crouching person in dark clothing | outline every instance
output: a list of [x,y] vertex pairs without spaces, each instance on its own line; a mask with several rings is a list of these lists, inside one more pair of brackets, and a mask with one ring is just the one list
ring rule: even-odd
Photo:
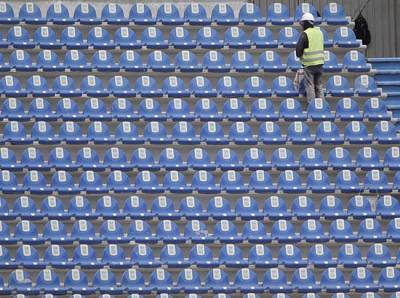
[[314,16],[310,13],[305,13],[301,19],[301,23],[303,31],[296,45],[296,55],[301,61],[304,71],[304,83],[307,99],[309,102],[316,98],[323,98],[324,94],[323,93],[322,79],[324,59],[324,41],[323,34],[319,28],[314,26]]

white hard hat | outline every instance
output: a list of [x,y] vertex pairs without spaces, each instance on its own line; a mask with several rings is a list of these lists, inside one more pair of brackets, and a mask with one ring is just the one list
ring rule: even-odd
[[314,16],[310,13],[304,13],[302,16],[301,21],[308,21],[313,22],[315,21]]

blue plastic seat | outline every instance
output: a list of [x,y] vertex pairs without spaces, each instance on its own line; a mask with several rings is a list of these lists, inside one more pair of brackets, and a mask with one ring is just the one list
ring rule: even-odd
[[358,177],[357,176],[353,171],[346,169],[339,172],[336,177],[336,188],[344,192],[356,193],[360,191],[362,189],[361,188]]
[[101,163],[98,155],[97,152],[89,147],[83,147],[77,152],[76,159],[76,164],[83,168],[84,169],[91,169],[95,170],[96,169],[100,170],[104,168],[104,167],[103,163]]
[[2,8],[0,14],[0,23],[3,24],[15,24],[19,23],[19,19],[16,17],[15,17],[13,8],[9,3],[3,2],[5,3],[1,4]]
[[15,257],[15,263],[21,266],[21,265],[27,268],[33,269],[37,269],[42,268],[45,266],[39,259],[39,254],[36,248],[30,245],[24,244],[23,244],[16,250]]
[[159,97],[163,95],[162,90],[158,89],[156,80],[152,77],[146,76],[141,76],[136,80],[134,89],[142,96],[145,97]]
[[30,294],[35,294],[35,293],[32,280],[30,275],[28,271],[21,269],[16,269],[10,273],[8,280],[8,286],[12,291],[29,295]]
[[233,244],[224,244],[219,251],[219,261],[221,265],[225,265],[227,267],[244,267],[246,266],[246,262],[243,257],[243,253],[239,247]]
[[400,274],[399,270],[394,267],[385,267],[380,273],[378,283],[379,283],[379,287],[384,289],[384,291],[390,291],[390,292],[398,290],[399,286],[400,278]]
[[275,78],[272,83],[272,93],[277,96],[280,97],[285,97],[298,96],[299,93],[295,89],[293,85],[293,81],[287,77],[283,76],[278,76],[280,77]]
[[[252,76],[248,78],[247,78],[244,83],[244,91],[245,95],[247,95],[251,97],[270,96],[271,96],[271,91],[267,86],[265,80],[257,76]],[[261,98],[263,99],[259,99],[258,105],[259,103],[258,109],[264,109],[263,107],[263,103],[266,103],[266,98]],[[255,101],[252,106],[252,107],[256,108],[257,101]],[[268,117],[268,114],[265,116]],[[260,103],[261,101],[261,105],[260,107]],[[264,113],[259,113],[262,114]]]
[[236,123],[232,124],[229,130],[229,137],[234,143],[239,144],[256,144],[257,140],[253,135],[251,127],[246,123],[244,122],[234,122]]
[[[252,197],[248,196],[243,196],[237,200],[235,206],[235,213],[239,216],[244,219],[251,219],[262,218],[262,212],[260,212],[257,201]],[[253,236],[252,233],[258,233],[259,229],[261,232],[262,228],[257,225],[259,224],[251,223],[250,224],[245,226],[244,229],[243,234],[245,234],[244,230],[248,231],[248,236],[251,237]],[[266,233],[264,229],[264,234]]]
[[87,171],[85,171],[80,177],[79,182],[79,186],[80,186],[82,190],[84,190],[89,193],[93,193],[102,192],[106,191],[106,187],[102,184],[101,178],[99,174],[91,170]]
[[43,26],[36,29],[36,30],[34,34],[34,42],[38,44],[40,48],[45,49],[58,49],[62,47],[62,45],[58,39],[57,38],[55,31],[51,28],[47,26]]
[[93,96],[104,97],[109,95],[109,91],[105,88],[102,80],[96,76],[92,75],[87,75],[89,76],[84,77],[81,82],[80,89],[82,92],[88,96]]
[[10,75],[7,75],[1,79],[0,82],[0,93],[2,93],[6,95],[6,96],[17,97],[24,97],[28,96],[26,91],[21,85],[20,81],[15,77]]
[[229,4],[225,3],[218,3],[213,7],[211,15],[211,20],[219,25],[233,25],[238,24],[238,19],[235,17],[234,12],[232,8]]
[[253,3],[245,3],[247,4],[243,4],[239,12],[239,21],[245,24],[246,25],[261,25],[265,24],[266,20],[266,18],[262,16],[261,12],[260,7]]
[[180,49],[188,49],[195,48],[196,46],[196,41],[193,40],[189,31],[186,29],[182,27],[176,27],[170,31],[169,36],[168,42],[175,48]]
[[248,191],[248,187],[244,183],[243,179],[240,173],[233,170],[228,170],[228,171],[224,173],[221,177],[220,186],[221,184],[221,190],[225,190],[228,193],[247,193]]
[[298,196],[292,201],[291,210],[293,214],[293,215],[300,219],[308,219],[312,218],[317,219],[319,218],[319,214],[313,201],[310,197],[304,196]]
[[364,117],[371,121],[378,120],[389,120],[389,118],[386,107],[385,103],[381,100],[375,97],[374,97],[367,100],[364,105]]
[[[324,242],[329,240],[329,238],[324,232],[323,226],[320,222],[313,219],[309,219],[306,221],[302,223],[300,234],[301,238],[307,241],[308,242]],[[318,216],[319,218],[319,213]]]
[[93,293],[93,290],[89,285],[88,279],[86,274],[83,270],[77,269],[72,269],[67,272],[64,280],[64,284],[65,288],[73,293],[76,293],[89,294]]
[[73,71],[81,71],[90,70],[91,66],[87,62],[85,54],[83,54],[83,52],[79,50],[73,49],[74,50],[69,50],[65,53],[63,66]]
[[140,3],[135,3],[131,8],[129,15],[129,20],[133,22],[138,25],[152,25],[156,23],[156,19],[152,17],[152,13],[150,9],[146,4]]
[[29,77],[26,82],[26,91],[30,94],[34,96],[53,96],[56,94],[49,87],[46,79],[41,76],[37,75],[32,75],[34,76]]
[[47,10],[46,18],[51,22],[55,24],[73,24],[75,20],[71,18],[68,10],[66,6],[60,2],[58,2],[50,5]]
[[187,22],[191,25],[207,25],[211,24],[211,20],[210,20],[204,7],[204,6],[198,3],[191,3],[185,7],[184,16],[185,22]]
[[203,57],[203,68],[207,69],[208,72],[228,72],[230,69],[230,65],[225,62],[225,58],[223,54],[219,51],[211,50],[206,53]]
[[105,151],[104,156],[104,166],[107,167],[111,168],[112,170],[117,169],[127,169],[127,170],[131,168],[131,166],[128,162],[126,155],[126,153],[121,149],[116,147],[112,147]]
[[55,120],[58,118],[58,114],[52,111],[51,106],[48,100],[43,98],[34,98],[31,102],[29,106],[28,115],[34,115],[35,119],[38,120]]
[[44,24],[48,21],[42,16],[40,9],[35,3],[31,2],[27,2],[20,7],[19,14],[19,18],[27,24]]
[[[8,225],[5,222],[1,221],[0,222],[0,227],[3,229],[1,230],[2,242],[0,243],[5,244],[12,244],[17,243],[17,240],[15,236],[11,236],[10,230]],[[4,170],[3,171],[4,173]]]
[[122,290],[117,286],[117,283],[116,278],[114,273],[108,269],[105,268],[101,268],[94,273],[92,284],[93,284],[93,288],[100,292],[100,293],[121,294]]
[[[136,92],[133,89],[129,81],[126,77],[120,76],[115,76],[109,79],[108,86],[108,91],[116,97],[122,96],[125,97],[130,97],[135,96]],[[119,111],[110,112],[117,117],[130,118],[135,118],[136,115],[131,115],[131,117],[128,117],[128,115],[123,115],[127,113],[127,110],[131,110],[131,114],[135,113],[134,112],[132,107],[125,98],[117,98],[113,103],[112,109]]]
[[345,12],[345,11],[342,5],[341,5],[337,3],[334,2],[326,4],[323,8],[322,15],[322,20],[328,24],[331,25],[347,25],[349,21],[346,17]]
[[25,188],[27,192],[28,191],[33,194],[40,194],[51,193],[52,191],[51,186],[50,188],[46,182],[46,181],[45,177],[42,172],[38,172],[37,170],[32,170],[28,172],[24,175],[23,182],[23,188]]
[[205,77],[201,76],[197,76],[192,79],[191,80],[189,84],[189,89],[191,93],[195,96],[202,97],[213,96],[217,96],[217,91],[213,88],[209,79]]
[[285,244],[279,249],[278,256],[278,263],[288,268],[296,268],[300,267],[305,266],[306,262],[302,259],[301,251],[297,246],[290,244]]
[[268,121],[260,125],[258,133],[259,140],[260,140],[265,144],[284,144],[286,141],[286,136],[282,136],[281,130],[278,124],[277,123]]
[[256,46],[256,48],[277,48],[278,44],[277,40],[275,40],[271,31],[271,30],[263,26],[261,28],[261,26],[254,29],[251,34],[251,44]]
[[90,98],[85,101],[83,108],[83,113],[84,115],[92,120],[102,120],[102,119],[106,120],[110,120],[112,119],[111,115],[107,112],[106,107],[104,100],[96,98]]
[[72,175],[64,170],[60,170],[53,174],[52,178],[51,179],[51,185],[54,190],[55,191],[61,194],[68,194],[77,193],[81,190],[79,188],[75,186]]
[[348,150],[341,147],[336,147],[329,152],[328,159],[328,166],[333,168],[336,169],[341,169],[339,168],[346,169],[351,169],[355,168],[355,165],[354,165],[349,151]]
[[312,270],[305,268],[300,268],[295,271],[294,272],[292,278],[292,287],[296,290],[301,293],[307,293],[305,297],[309,297],[311,292],[312,293],[317,293],[321,291],[321,287],[317,284],[315,275],[314,274]]
[[353,121],[349,123],[348,123],[345,128],[344,133],[345,140],[352,144],[367,144],[371,143],[371,137],[368,133],[368,130],[366,126],[363,122],[357,121]]
[[353,89],[349,88],[349,83],[347,79],[339,75],[335,75],[331,77],[330,77],[327,82],[326,89],[327,94],[328,94],[332,96],[353,96],[354,94]]
[[288,98],[281,102],[280,107],[280,111],[279,109],[280,116],[286,120],[291,121],[298,121],[305,120],[307,119],[307,115],[302,110],[302,108],[300,102],[295,99],[291,98]]
[[[122,288],[129,293],[146,293],[150,291],[152,291],[146,287],[144,278],[142,273],[136,269],[132,268],[127,269],[122,275],[120,285],[121,283],[121,288]],[[138,294],[132,294],[128,297],[137,298],[141,298],[142,296]]]
[[[122,49],[137,49],[142,47],[142,44],[137,40],[136,33],[130,28],[126,27],[122,26],[124,27],[120,27],[115,31],[114,36],[114,46],[118,46]],[[122,54],[120,59],[122,60]],[[132,52],[134,51],[130,51],[128,52]],[[125,53],[124,51],[123,54]]]
[[286,274],[285,274],[283,270],[278,268],[270,268],[265,271],[263,281],[263,286],[271,293],[289,293],[293,290],[292,289],[291,285],[289,285]]
[[88,140],[92,141],[92,142],[100,144],[107,143],[113,143],[116,141],[110,133],[108,125],[104,122],[94,121],[88,127],[87,132],[87,136]]
[[231,98],[227,100],[226,100],[223,106],[223,114],[224,118],[226,118],[232,121],[246,121],[250,120],[250,118],[246,110],[246,107],[242,100],[235,98]]
[[274,52],[274,51],[269,50],[264,52],[259,56],[259,67],[265,71],[263,72],[284,72],[286,69],[286,65],[282,63],[280,55]]
[[227,138],[225,137],[223,127],[217,122],[207,122],[207,123],[203,125],[200,132],[200,136],[202,140],[208,144],[227,144],[228,142]]
[[165,265],[170,266],[175,268],[186,267],[188,264],[188,262],[184,260],[184,257],[183,252],[181,248],[175,244],[167,244],[161,249],[160,254],[160,262],[164,264]]
[[300,59],[301,58],[298,58],[295,51],[294,51],[288,54],[287,63],[287,69],[291,69],[290,70],[295,72],[303,67],[302,66]]
[[359,107],[356,101],[350,98],[346,97],[338,101],[337,105],[336,106],[336,117],[341,119],[342,120],[346,121],[347,120],[362,120],[363,116],[359,109]]
[[258,70],[258,66],[254,63],[253,56],[247,52],[243,50],[240,50],[232,55],[231,62],[231,66],[235,71],[240,72],[253,72]]
[[152,151],[148,149],[144,148],[138,148],[132,152],[131,158],[131,162],[132,166],[137,168],[140,170],[148,169],[152,169],[156,170],[160,168],[160,166],[155,162]]
[[166,115],[161,111],[161,106],[158,100],[157,100],[150,98],[144,98],[139,104],[138,114],[146,120],[151,120],[155,121],[160,120],[162,121],[166,119]]
[[116,64],[113,56],[109,51],[103,50],[98,50],[100,51],[96,51],[92,57],[92,67],[97,69],[99,71],[119,71],[120,67]]
[[36,225],[27,220],[21,220],[15,227],[15,235],[14,237],[19,241],[23,242],[27,244],[40,244],[44,242],[44,240],[39,234]]
[[167,132],[165,126],[160,122],[159,122],[152,121],[145,125],[143,136],[145,140],[151,143],[156,144],[167,144],[172,143],[172,139],[167,135]]
[[73,216],[77,218],[94,218],[96,217],[91,205],[88,199],[82,196],[77,195],[77,196],[72,197],[69,203],[68,208],[69,213]]
[[42,292],[57,294],[61,294],[66,293],[64,289],[61,285],[60,279],[57,273],[49,269],[44,269],[37,275],[36,282],[36,289],[38,289]]
[[224,219],[220,221],[219,221],[215,224],[214,231],[213,230],[214,237],[223,243],[234,243],[241,242],[242,240],[242,236],[240,236],[237,232],[237,227],[231,221]]
[[214,176],[211,173],[204,170],[196,171],[192,179],[192,185],[193,189],[194,189],[201,193],[218,193],[219,191],[219,186],[216,185]]
[[211,162],[210,156],[206,150],[201,148],[195,148],[190,151],[188,155],[187,162],[188,166],[196,170],[204,169],[205,170],[211,170],[215,169],[215,164]]
[[158,196],[153,200],[151,209],[153,214],[159,218],[162,219],[178,219],[180,218],[180,214],[176,211],[172,200],[169,198],[165,196]]
[[238,27],[234,26],[227,29],[224,34],[224,44],[230,48],[239,48],[237,49],[249,48],[251,44],[249,40],[247,38],[245,31]]
[[127,192],[133,192],[136,190],[135,189],[131,183],[128,174],[119,170],[115,170],[111,172],[107,178],[107,189],[112,190],[116,193]]
[[372,274],[369,270],[364,267],[359,267],[352,271],[350,279],[350,287],[354,289],[355,291],[360,292],[364,292],[375,291],[378,289],[378,285],[375,283],[374,278]]
[[369,200],[366,197],[358,195],[351,198],[348,204],[348,214],[357,219],[362,219],[375,216],[375,214],[372,210],[372,207]]
[[272,239],[279,241],[277,242],[288,243],[293,243],[298,242],[300,238],[298,234],[296,234],[294,228],[293,224],[289,221],[282,219],[277,220],[272,226],[272,230],[271,233]]
[[97,15],[96,10],[94,6],[88,3],[82,3],[77,6],[76,7],[74,13],[74,19],[75,19],[82,24],[87,25],[101,24],[101,20]]
[[27,114],[24,109],[23,103],[20,99],[14,98],[6,98],[3,103],[2,106],[1,111],[3,115],[3,117],[8,119],[11,120],[27,120],[31,118],[30,115]]
[[[215,241],[215,237],[208,231],[204,223],[196,219],[195,220],[191,220],[185,225],[184,234],[185,239],[192,241],[194,244],[201,243],[202,245],[196,245],[190,250],[189,255],[189,259],[190,263],[195,264],[200,267],[212,267],[219,262],[213,260],[212,254],[211,250],[203,245],[204,243],[211,243]],[[208,218],[207,212],[205,216],[203,217]]]
[[[156,242],[158,239],[152,232],[150,225],[146,221],[140,220],[135,219],[129,226],[128,233],[128,237],[132,240],[134,240],[140,243],[149,243]],[[131,257],[132,261],[137,262],[140,264],[145,264],[154,263],[154,256],[152,251],[149,247],[140,244],[134,248],[133,248]],[[145,208],[139,208],[135,207],[135,212],[140,211]],[[136,214],[132,213],[132,217]],[[147,213],[139,213],[145,215]],[[147,217],[151,217],[148,214]]]
[[[323,289],[327,291],[328,293],[347,292],[349,291],[349,287],[345,280],[344,274],[338,269],[334,267],[332,267],[325,270],[324,270],[321,276],[320,284],[322,288]],[[339,296],[339,294],[336,294],[336,298],[343,297],[341,298],[346,298],[347,294],[342,295],[344,296]],[[335,294],[334,296],[331,297],[335,297]]]
[[100,268],[101,264],[100,263],[97,259],[96,256],[96,252],[93,247],[86,244],[78,244],[80,245],[76,247],[73,252],[73,262],[83,268],[93,269],[96,268]]
[[152,52],[148,55],[147,62],[148,67],[152,69],[153,71],[162,72],[169,72],[174,71],[175,67],[174,65],[170,63],[169,56],[165,53],[159,50],[157,50]]
[[[116,98],[112,103],[111,109],[111,113],[112,117],[117,119],[121,121],[124,120],[131,120],[129,119],[135,120],[139,118],[138,114],[134,111],[132,102],[124,98]],[[122,85],[117,87],[114,83],[121,80],[116,78],[114,79],[110,79],[109,86],[110,92],[116,96],[121,94],[119,93],[128,94],[129,96],[129,92],[134,92],[131,88],[131,91],[127,90],[130,86],[125,84],[127,84],[126,78],[122,77]]]
[[159,193],[164,191],[163,187],[158,184],[157,178],[154,173],[147,171],[140,171],[136,177],[135,182],[136,187],[143,192],[150,193]]
[[357,167],[368,170],[375,169],[380,169],[384,168],[380,161],[379,154],[376,150],[370,147],[364,147],[358,151],[356,159],[356,163]]
[[123,228],[123,227],[120,222],[117,221],[113,219],[109,219],[105,221],[104,221],[100,227],[100,233],[99,237],[106,241],[108,242],[106,243],[122,243],[130,241],[125,236]]
[[291,27],[285,27],[279,31],[278,40],[278,44],[279,44],[286,48],[293,48],[295,47],[297,42],[300,35],[298,31],[295,28]]
[[333,43],[339,47],[348,48],[357,48],[361,46],[361,45],[360,41],[356,39],[355,33],[350,28],[343,26],[336,29],[333,36]]
[[308,263],[313,265],[314,267],[319,268],[333,267],[336,265],[336,261],[333,258],[333,256],[331,250],[324,244],[316,244],[309,248],[307,255],[308,259]]
[[333,239],[338,242],[351,242],[358,238],[357,237],[353,232],[351,224],[346,220],[341,219],[337,219],[330,224],[329,233],[332,239]]
[[84,41],[82,32],[77,28],[76,27],[68,26],[61,32],[60,42],[69,49],[78,49],[87,48],[88,44]]
[[311,147],[303,150],[300,155],[299,159],[299,163],[300,167],[304,167],[306,169],[325,169],[327,166],[320,151],[317,149]]
[[292,151],[288,149],[282,147],[273,151],[271,159],[271,163],[273,167],[277,168],[278,170],[293,169],[297,169],[299,166],[297,161],[295,161],[294,155]]
[[218,33],[214,28],[207,26],[205,26],[198,30],[197,34],[196,35],[196,40],[198,45],[203,48],[209,49],[213,49],[222,48],[224,44],[222,40],[219,39],[219,37]]
[[[61,96],[70,97],[74,97],[82,95],[82,92],[78,89],[77,89],[75,81],[70,77],[65,75],[60,75],[53,80],[53,85],[52,90],[57,94]],[[64,105],[67,102],[63,100]]]
[[383,232],[381,226],[377,220],[372,218],[366,218],[360,222],[358,234],[359,238],[366,242],[382,242],[386,240],[386,236]]
[[27,144],[32,143],[32,139],[26,134],[26,132],[25,128],[22,123],[14,121],[12,121],[7,123],[4,127],[3,136],[3,142],[9,142],[12,144]]
[[367,254],[367,260],[368,264],[370,264],[375,267],[380,267],[393,266],[397,263],[392,259],[390,250],[386,245],[378,243],[374,243],[373,245],[369,247]]
[[9,65],[9,64],[4,61],[4,57],[1,53],[0,58],[0,72],[6,72],[10,70],[11,69]]
[[36,67],[33,63],[31,56],[27,51],[20,49],[16,49],[18,50],[13,51],[10,56],[9,59],[9,64],[11,68],[13,68],[18,71],[35,71]]
[[230,204],[228,200],[224,198],[219,196],[215,196],[208,201],[207,207],[207,211],[210,215],[212,217],[216,219],[223,219],[225,218],[232,219],[235,217],[235,213],[233,212],[232,211]]
[[180,234],[179,229],[177,225],[174,221],[168,220],[163,220],[158,223],[156,230],[156,233],[157,237],[165,243],[180,243],[185,242],[185,238]]
[[203,66],[199,64],[197,60],[197,56],[192,52],[187,50],[183,50],[179,52],[178,52],[175,58],[175,61],[176,69],[178,69],[182,72],[195,72],[203,70]]
[[183,170],[187,168],[186,162],[185,164],[182,160],[182,158],[180,152],[175,149],[171,148],[167,148],[163,150],[162,150],[159,157],[159,163],[160,165],[168,170]]
[[165,3],[161,5],[160,5],[157,11],[157,18],[156,16],[157,21],[162,23],[164,25],[180,25],[184,23],[184,19],[180,16],[178,8],[173,4],[169,3]]
[[183,79],[179,78],[175,76],[169,76],[163,81],[163,85],[162,89],[163,93],[167,95],[169,97],[189,97],[190,93],[186,87],[185,87]]
[[203,293],[207,291],[207,288],[203,287],[201,282],[200,275],[198,272],[190,268],[186,268],[178,274],[177,281],[177,287],[182,289],[184,293],[192,293],[185,296],[186,297],[194,298],[197,297],[201,297],[197,295],[199,294],[192,294],[195,293]]
[[234,283],[236,288],[242,293],[250,293],[244,296],[245,297],[259,297],[254,294],[255,293],[260,293],[264,290],[262,286],[260,286],[258,280],[256,272],[248,268],[242,268],[236,273]]
[[272,258],[272,255],[270,249],[262,244],[257,244],[253,246],[252,246],[249,251],[248,260],[250,265],[254,265],[257,268],[264,268],[275,267],[277,266],[277,262]]
[[15,48],[19,48],[24,49],[33,48],[36,44],[31,40],[29,36],[29,32],[24,28],[20,26],[14,26],[8,30],[7,35],[7,39],[8,43],[12,44]]
[[180,98],[175,98],[171,100],[168,103],[166,111],[167,117],[174,120],[175,121],[190,121],[195,119],[194,113],[190,111],[190,109],[189,105],[187,101]]
[[265,153],[261,150],[256,148],[251,148],[247,150],[246,150],[243,157],[243,166],[247,168],[252,170],[263,169],[270,169],[271,167],[270,163],[268,162],[267,162]]
[[273,24],[274,25],[292,25],[294,20],[293,17],[290,17],[288,8],[285,4],[279,3],[275,2],[277,3],[273,3],[268,6],[267,17],[267,22],[269,22]]
[[[99,242],[102,240],[95,234],[95,230],[94,227],[92,223],[86,220],[82,219],[79,220],[73,224],[71,232],[71,239],[75,239],[80,241],[80,243],[94,243]],[[93,250],[93,258],[92,262],[96,260]],[[82,252],[84,251],[80,250],[82,254]],[[85,256],[84,253],[83,256]]]
[[392,123],[388,121],[379,121],[375,126],[373,132],[373,137],[378,143],[383,144],[395,144],[399,142],[399,138],[397,135],[397,130],[393,123]]
[[321,18],[318,13],[316,8],[312,4],[306,3],[302,3],[296,7],[295,16],[295,21],[299,23],[304,13],[310,13],[314,16],[315,22],[315,24],[319,24],[321,22]]
[[31,219],[39,219],[43,217],[43,215],[36,206],[35,202],[30,197],[26,196],[19,196],[19,197],[15,199],[13,206],[13,213],[17,216],[22,218]]
[[194,127],[188,122],[180,121],[175,124],[173,128],[172,135],[173,140],[179,143],[180,144],[198,144],[200,143],[200,139],[196,134]]
[[168,42],[164,38],[163,33],[159,28],[153,27],[146,27],[143,31],[142,33],[141,40],[143,44],[144,45],[148,48],[153,49],[164,49],[168,47]]
[[350,243],[346,243],[339,248],[337,259],[338,260],[338,264],[342,265],[345,267],[355,267],[362,266],[366,264],[366,262],[362,259],[361,252],[358,246],[355,245]]
[[384,195],[379,198],[376,205],[376,214],[379,215],[383,218],[392,218],[397,217],[398,214],[397,207],[399,204],[398,200],[390,195]]
[[124,17],[124,11],[120,5],[118,4],[113,3],[109,3],[103,7],[101,14],[101,19],[111,25],[119,25],[126,24],[128,23],[128,19]]
[[268,172],[263,170],[256,170],[258,171],[253,171],[249,179],[249,189],[253,190],[257,193],[274,192],[278,191],[276,185],[272,183],[272,179]]
[[395,218],[389,221],[387,228],[387,234],[388,238],[392,239],[392,241],[397,243],[398,242],[400,241],[400,222],[399,218]]
[[365,56],[361,53],[359,51],[353,50],[348,52],[344,55],[343,62],[343,67],[348,70],[346,71],[353,72],[369,72],[371,67],[367,62]]
[[40,209],[42,213],[50,219],[55,218],[61,218],[61,219],[65,218],[69,218],[70,216],[66,210],[65,209],[63,204],[61,200],[55,196],[51,195],[46,197],[42,200]]
[[[0,163],[2,164],[2,168],[7,170],[11,170],[14,169],[19,170],[25,166],[19,162],[17,162],[17,159],[14,151],[6,147],[2,147],[1,149],[0,147]],[[0,200],[0,207],[1,205],[1,198]]]
[[276,112],[275,113],[274,107],[271,101],[265,98],[260,98],[253,102],[252,106],[251,111],[252,116],[256,118],[258,120],[264,120],[264,121],[268,120],[275,121],[273,120],[278,120],[279,116]]
[[29,147],[25,149],[22,152],[20,164],[25,168],[27,168],[33,170],[48,169],[48,164],[45,162],[43,153],[38,149],[34,147]]
[[49,264],[54,268],[70,268],[72,264],[71,263],[68,259],[68,255],[67,252],[64,247],[57,244],[52,244],[45,250],[43,260],[44,258],[44,262]]
[[212,270],[208,271],[205,282],[205,286],[211,291],[215,293],[229,293],[233,291],[232,287],[230,285],[227,273],[222,270],[218,268],[213,268]]
[[[206,210],[204,210],[200,201],[200,200],[192,196],[187,196],[180,201],[179,210],[179,211],[182,215],[183,216],[188,219],[199,219],[208,218],[209,214]],[[185,230],[185,236],[186,234],[186,228]]]
[[355,93],[359,95],[360,96],[380,96],[382,92],[378,88],[374,78],[367,75],[362,75],[358,77],[357,77],[354,82],[354,87]]

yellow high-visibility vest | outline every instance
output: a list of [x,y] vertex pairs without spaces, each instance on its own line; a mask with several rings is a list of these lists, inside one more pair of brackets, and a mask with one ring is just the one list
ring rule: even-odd
[[302,55],[301,60],[302,63],[305,67],[324,64],[324,41],[323,34],[320,29],[316,27],[312,27],[304,31],[308,38],[308,48],[304,49],[303,57]]

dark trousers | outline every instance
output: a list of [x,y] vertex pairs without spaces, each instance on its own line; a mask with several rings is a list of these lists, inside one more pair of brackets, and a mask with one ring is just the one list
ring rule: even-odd
[[323,65],[317,65],[315,66],[304,67],[304,84],[307,98],[308,102],[316,98],[324,98],[322,80],[323,69]]

